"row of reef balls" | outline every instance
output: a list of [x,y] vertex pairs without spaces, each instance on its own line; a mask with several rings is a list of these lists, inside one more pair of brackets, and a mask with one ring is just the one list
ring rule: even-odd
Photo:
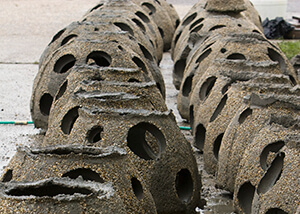
[[158,65],[164,51],[170,48],[173,34],[179,22],[178,16],[173,8],[163,0],[132,0],[112,0],[102,2],[88,12],[81,21],[72,23],[55,35],[40,59],[39,71],[34,82],[31,104],[31,112],[35,126],[47,130],[42,142],[30,147],[19,148],[1,177],[0,190],[0,213],[154,213],[194,213],[197,206],[201,206],[200,201],[200,193],[201,185],[196,162],[190,145],[181,133],[173,115],[167,108],[164,101],[165,91],[164,83]]
[[294,69],[277,46],[265,38],[261,30],[260,19],[252,4],[247,0],[218,1],[214,0],[201,0],[190,10],[176,30],[172,44],[172,56],[174,61],[173,82],[176,88],[180,89],[178,96],[178,108],[181,116],[189,121],[191,126],[195,145],[203,153],[205,170],[215,176],[219,187],[229,190],[233,193],[234,205],[237,213],[286,214],[299,212],[300,206],[299,196],[300,192],[299,178],[300,160],[300,112],[300,80]]

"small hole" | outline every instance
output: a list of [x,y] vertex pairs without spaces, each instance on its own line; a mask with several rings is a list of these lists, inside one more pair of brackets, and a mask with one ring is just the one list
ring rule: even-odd
[[103,128],[99,126],[96,126],[94,127],[90,130],[88,131],[87,135],[87,139],[89,143],[95,143],[100,141],[101,139],[102,141],[101,133],[103,132]]
[[146,2],[147,3],[142,3],[142,6],[144,6],[144,8],[148,8],[149,12],[149,15],[151,15],[155,13],[156,12],[156,8],[151,4]]
[[64,33],[66,29],[63,29],[61,30],[55,35],[54,36],[49,44],[49,45],[55,41],[59,38],[60,38],[60,36]]
[[221,48],[220,52],[223,53],[225,53],[227,50],[225,48]]
[[209,77],[202,85],[200,89],[199,96],[202,101],[206,99],[209,95],[211,91],[214,86],[215,82],[216,82],[217,78],[213,76],[214,77]]
[[203,52],[205,50],[214,44],[216,42],[213,42],[205,46],[205,48],[203,48]]
[[72,129],[74,124],[79,116],[78,111],[79,107],[76,107],[68,111],[66,115],[64,117],[62,121],[61,126],[62,131],[66,134],[70,134],[70,133]]
[[195,28],[191,30],[191,33],[197,33],[202,29],[203,25],[204,24],[200,24],[200,25],[195,27]]
[[203,18],[201,18],[197,20],[192,24],[191,25],[189,29],[190,30],[194,27],[200,23],[205,19]]
[[134,14],[143,20],[143,22],[148,23],[150,22],[149,18],[143,13],[139,11]]
[[151,54],[144,46],[139,43],[139,46],[141,50],[143,53],[143,54],[145,57],[146,58],[151,61],[153,61],[153,58]]
[[174,40],[174,41],[175,46],[178,41],[182,33],[182,31],[180,31],[176,36]]
[[239,204],[245,214],[251,214],[252,207],[252,203],[255,191],[255,187],[249,182],[246,182],[240,187],[237,195],[237,198],[239,202]]
[[131,20],[144,32],[146,31],[145,26],[138,20],[134,18],[134,19]]
[[286,70],[287,65],[286,64],[283,58],[278,52],[271,48],[268,48],[268,55],[271,60],[275,62],[278,62],[281,70],[283,72],[287,71]]
[[132,188],[135,195],[138,200],[144,199],[143,198],[143,188],[140,182],[137,178],[133,177],[131,180]]
[[98,9],[99,8],[103,6],[103,4],[99,4],[97,5],[93,8],[89,11],[91,12]]
[[253,30],[252,32],[260,34],[262,33],[257,30]]
[[60,184],[56,184],[51,181],[48,181],[38,186],[34,185],[28,186],[30,185],[24,186],[19,186],[7,192],[7,195],[16,196],[26,196],[47,197],[51,197],[59,195],[68,195],[81,194],[88,195],[94,192],[86,188],[76,187],[68,187]]
[[118,45],[118,49],[122,51],[125,49],[120,45]]
[[191,105],[189,110],[189,114],[190,126],[193,127],[194,119],[194,107],[195,106]]
[[95,31],[99,31],[99,28],[95,27],[94,30]]
[[272,208],[268,210],[265,214],[288,214],[288,213],[278,208]]
[[123,31],[129,32],[130,35],[134,36],[134,32],[133,31],[127,24],[121,23],[114,23],[114,25],[118,27]]
[[271,152],[275,153],[279,152],[279,151],[285,144],[285,142],[283,141],[276,141],[278,142],[271,143],[266,146],[261,153],[260,158],[260,164],[263,170],[268,170],[266,169],[270,166],[269,165],[267,162],[268,157],[270,153]]
[[234,53],[230,55],[226,58],[229,60],[246,60],[246,57],[242,54],[238,53]]
[[59,73],[65,73],[74,66],[75,62],[76,62],[76,58],[72,55],[70,54],[68,54],[63,56],[57,60],[54,66],[54,72]]
[[44,93],[40,100],[39,107],[40,107],[40,111],[43,115],[48,116],[49,116],[50,111],[53,100],[53,98],[49,93],[45,93],[45,95]]
[[181,59],[177,61],[174,66],[174,74],[180,78],[181,80],[183,76],[183,75],[186,65],[186,59]]
[[158,29],[162,38],[164,38],[164,33],[163,28],[162,30],[159,26]]
[[227,95],[228,94],[224,95],[217,107],[214,112],[210,119],[210,122],[213,122],[218,116],[221,112],[225,106],[227,101]]
[[224,94],[225,94],[231,86],[231,83],[226,84],[224,87],[223,87],[221,91],[223,95]]
[[289,74],[289,78],[293,86],[297,85],[297,83],[294,77],[290,75]]
[[180,20],[178,18],[175,23],[175,28],[177,28],[179,26],[180,22]]
[[201,124],[198,124],[196,128],[195,139],[195,144],[198,149],[203,150],[205,142],[206,131],[205,127]]
[[219,154],[219,152],[220,148],[224,133],[223,133],[219,135],[214,142],[213,146],[213,150],[215,158],[218,160]]
[[2,179],[2,182],[8,182],[12,180],[13,174],[13,170],[9,169],[10,170],[7,170]]
[[76,36],[78,35],[72,34],[68,36],[62,40],[61,45],[62,46],[67,43],[74,38],[78,37]]
[[84,180],[88,181],[92,181],[102,183],[104,183],[104,181],[100,176],[99,174],[94,171],[90,169],[84,168],[79,168],[70,171],[62,175],[62,177],[68,177],[72,179],[78,179],[76,178],[80,177]]
[[210,47],[209,49],[208,49],[203,53],[200,55],[196,61],[196,63],[199,63],[200,64],[205,58],[209,56],[212,51]]
[[135,64],[146,74],[148,74],[148,70],[147,70],[146,66],[142,60],[137,57],[133,57],[132,59]]
[[180,25],[185,26],[189,24],[194,20],[197,15],[197,13],[194,13],[192,14],[185,19],[182,23],[182,24]]
[[238,120],[239,124],[242,124],[247,118],[248,117],[252,114],[252,109],[248,108],[244,110],[240,115]]
[[159,0],[155,0],[155,2],[159,4],[160,6],[161,4]]
[[95,51],[91,53],[87,56],[86,63],[90,65],[91,65],[95,64],[102,67],[107,67],[109,66],[111,62],[111,58],[107,53],[100,51]]
[[236,25],[239,27],[242,27],[242,25],[240,24]]
[[165,138],[162,132],[155,126],[149,123],[142,122],[134,126],[129,130],[127,138],[128,146],[135,154],[142,158],[146,160],[150,160],[152,159],[154,160],[160,157],[162,152],[165,150],[166,144]]
[[210,31],[214,31],[214,30],[226,27],[225,25],[217,25],[208,30]]
[[194,74],[191,74],[191,75],[187,77],[183,85],[182,92],[183,96],[187,97],[191,91],[192,87],[192,85]]
[[257,193],[259,194],[263,194],[265,193],[273,187],[280,178],[282,172],[284,159],[285,155],[282,151],[281,153],[279,153],[271,164],[271,165],[268,169],[263,177],[260,181],[257,188]]
[[61,97],[62,97],[65,92],[67,88],[68,82],[68,80],[66,80],[61,86],[55,98],[55,100],[57,100]]
[[134,78],[131,78],[127,81],[130,82],[135,82],[139,83],[140,81],[139,80]]
[[187,203],[190,201],[193,194],[193,190],[194,186],[192,176],[189,170],[187,169],[182,169],[177,173],[175,183],[176,191],[179,198],[182,202]]

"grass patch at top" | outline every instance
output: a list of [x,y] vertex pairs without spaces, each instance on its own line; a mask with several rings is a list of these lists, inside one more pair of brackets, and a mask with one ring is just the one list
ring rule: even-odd
[[284,53],[289,60],[295,56],[296,55],[300,53],[300,41],[282,41],[278,43],[278,44],[280,48]]

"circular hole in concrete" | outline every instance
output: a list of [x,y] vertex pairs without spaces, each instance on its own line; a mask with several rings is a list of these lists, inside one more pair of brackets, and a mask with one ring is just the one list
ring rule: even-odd
[[99,8],[103,6],[103,4],[99,4],[97,5],[90,10],[90,12],[91,12],[98,9]]
[[210,47],[209,49],[208,49],[200,55],[196,61],[196,63],[199,63],[200,64],[205,58],[209,56],[212,51]]
[[143,54],[145,57],[146,58],[151,61],[153,61],[153,58],[151,54],[142,44],[138,43],[140,48],[143,53]]
[[181,25],[184,26],[188,25],[189,24],[196,18],[197,14],[198,13],[194,13],[190,15],[183,20]]
[[260,164],[263,170],[267,170],[269,166],[268,162],[268,158],[271,153],[275,153],[279,152],[279,151],[285,144],[285,142],[283,141],[279,141],[268,144],[264,149],[263,149],[260,155]]
[[127,138],[127,144],[130,149],[137,155],[142,158],[146,160],[154,160],[160,157],[162,152],[165,150],[166,144],[165,138],[163,134],[155,125],[148,123],[144,122],[142,122],[134,126],[129,130]]
[[217,79],[215,76],[211,76],[213,77],[209,77],[202,85],[199,92],[199,96],[200,100],[204,101],[209,95]]
[[284,60],[283,56],[273,49],[272,48],[268,48],[268,55],[271,60],[275,62],[278,62],[281,70],[283,72],[287,71],[286,70],[287,66]]
[[205,127],[201,124],[198,124],[196,128],[195,137],[195,145],[198,149],[202,151],[204,147],[205,141],[206,131]]
[[140,11],[136,12],[135,15],[139,17],[139,18],[143,20],[143,22],[148,23],[150,22],[149,18],[143,13]]
[[190,92],[191,92],[192,85],[194,74],[189,75],[187,78],[186,78],[182,87],[182,95],[186,97],[188,97]]
[[221,91],[223,93],[221,94],[225,94],[231,86],[232,83],[227,83],[222,89]]
[[227,50],[225,48],[221,48],[220,52],[223,53],[225,53]]
[[239,27],[242,27],[242,25],[240,24],[236,25]]
[[216,119],[223,109],[225,107],[227,100],[228,96],[227,98],[227,94],[225,95],[224,95],[217,107],[214,112],[210,119],[210,122],[212,122]]
[[111,61],[111,56],[106,53],[102,51],[93,51],[87,56],[86,63],[90,65],[96,64],[97,65],[103,67],[108,67],[110,65]]
[[194,107],[192,104],[189,109],[189,115],[190,127],[193,127],[194,119]]
[[118,22],[115,22],[114,25],[118,27],[123,31],[125,31],[129,33],[130,35],[134,36],[134,33],[132,29],[126,24]]
[[177,61],[176,62],[174,66],[174,74],[180,78],[181,80],[183,76],[183,75],[186,65],[186,59],[181,59]]
[[244,110],[240,115],[238,120],[239,124],[242,124],[247,118],[248,117],[252,115],[252,112],[253,110],[249,108],[248,108]]
[[260,181],[257,187],[257,193],[259,194],[263,194],[270,190],[276,183],[280,178],[281,177],[284,161],[285,153],[282,152],[278,154],[277,155],[264,175]]
[[68,55],[65,55],[59,58],[56,62],[54,66],[54,72],[59,73],[66,73],[69,69],[73,67],[76,61],[76,58],[72,55],[70,54],[66,54]]
[[252,206],[253,197],[254,197],[255,188],[250,182],[246,182],[239,188],[238,192],[237,197],[239,204],[239,205],[245,214],[251,214]]
[[67,172],[62,175],[62,177],[68,177],[72,179],[76,179],[80,177],[84,180],[88,181],[92,181],[102,183],[104,183],[104,181],[97,172],[93,171],[92,169],[84,168],[78,168]]
[[190,25],[189,30],[190,30],[200,23],[205,19],[203,18],[199,18],[201,19],[197,19],[197,20],[193,22],[194,23]]
[[237,53],[232,53],[234,54],[230,54],[227,58],[229,60],[246,60],[246,58],[243,54]]
[[137,199],[139,200],[143,199],[143,188],[140,181],[136,178],[134,177],[131,179],[132,189]]
[[66,29],[63,29],[61,30],[53,36],[52,40],[51,41],[48,45],[50,45],[51,44],[59,38],[60,38],[60,36],[64,33]]
[[5,173],[2,178],[2,182],[8,182],[12,180],[13,174],[13,170],[12,169],[8,169]]
[[70,35],[66,37],[62,40],[61,45],[62,46],[70,41],[74,38],[79,37],[77,35],[73,34]]
[[145,64],[144,63],[141,59],[137,57],[133,57],[132,59],[135,64],[146,74],[148,74],[148,71]]
[[70,134],[70,133],[72,129],[74,124],[79,116],[78,111],[79,107],[75,107],[73,108],[67,112],[67,113],[63,118],[63,119],[61,123],[61,130],[66,134]]
[[43,94],[41,98],[39,103],[40,111],[43,115],[48,116],[49,116],[50,111],[53,100],[53,97],[48,93],[44,93],[46,94]]
[[290,75],[289,74],[289,78],[293,86],[297,85],[297,83],[294,77]]
[[134,19],[131,20],[144,32],[146,31],[145,26],[138,20],[134,18]]
[[197,33],[202,29],[203,25],[204,24],[201,24],[195,27],[191,30],[191,33]]
[[138,79],[134,78],[131,78],[127,81],[130,82],[135,82],[139,83],[140,81]]
[[220,147],[221,147],[221,143],[223,138],[224,133],[221,133],[215,140],[213,146],[213,152],[216,159],[218,160]]
[[215,26],[210,29],[209,30],[209,31],[213,31],[218,29],[226,27],[226,25],[217,25]]
[[182,31],[180,31],[176,36],[174,40],[174,44],[176,45],[182,33]]
[[143,9],[144,7],[147,12],[148,10],[149,15],[151,15],[155,13],[156,11],[156,9],[152,4],[145,2],[143,4],[142,2]]
[[68,82],[68,80],[66,80],[60,87],[60,88],[55,98],[55,100],[57,100],[61,97],[62,97],[65,92],[67,88]]
[[88,131],[87,136],[87,141],[90,143],[95,143],[100,141],[101,139],[102,141],[101,133],[102,135],[103,129],[101,126],[95,126],[90,130]]
[[182,169],[177,173],[175,182],[176,192],[179,198],[182,202],[187,203],[190,201],[193,194],[193,185],[194,187],[192,176],[189,170],[187,169]]
[[275,208],[272,208],[268,209],[268,211],[264,214],[288,214],[288,213],[282,210],[283,209]]
[[158,29],[162,38],[164,38],[164,32],[162,28],[158,27]]

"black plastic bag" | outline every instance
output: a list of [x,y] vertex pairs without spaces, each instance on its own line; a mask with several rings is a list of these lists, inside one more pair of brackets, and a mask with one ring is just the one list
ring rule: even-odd
[[285,21],[282,17],[278,17],[275,19],[270,20],[267,18],[265,19],[262,24],[266,38],[271,39],[286,38],[287,34],[295,28],[290,24]]

